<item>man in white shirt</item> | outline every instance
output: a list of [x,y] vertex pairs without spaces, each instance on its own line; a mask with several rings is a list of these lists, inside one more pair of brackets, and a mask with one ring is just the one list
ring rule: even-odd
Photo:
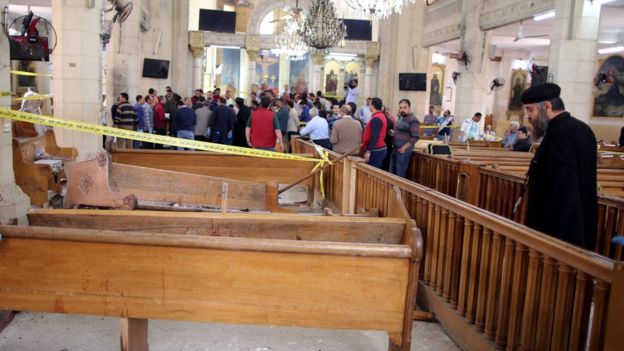
[[360,91],[358,85],[358,79],[354,79],[345,85],[346,90],[345,99],[345,104],[349,104],[351,102],[357,104],[357,100],[360,93]]
[[482,116],[481,112],[477,112],[471,119],[467,119],[463,121],[461,128],[462,136],[462,141],[473,140],[480,140],[480,127],[479,123]]
[[369,96],[366,101],[366,105],[363,106],[358,109],[357,114],[357,118],[361,121],[362,125],[364,129],[368,123],[369,122],[372,115],[372,113],[370,109],[370,104],[372,99]]
[[332,146],[329,139],[329,128],[328,123],[326,119],[319,116],[318,109],[313,107],[310,112],[311,119],[304,128],[299,131],[300,135],[303,136],[309,135],[311,140],[315,143],[331,151]]

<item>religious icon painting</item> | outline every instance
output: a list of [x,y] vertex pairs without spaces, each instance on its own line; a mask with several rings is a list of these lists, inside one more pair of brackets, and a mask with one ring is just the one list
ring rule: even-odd
[[512,72],[510,84],[510,93],[508,107],[508,111],[522,111],[521,93],[525,90],[527,83],[528,75],[528,71],[520,69],[513,69]]
[[594,92],[594,103],[593,116],[598,117],[624,117],[624,57],[619,55],[614,55],[599,61],[599,68],[594,81],[595,88]]
[[445,66],[441,64],[432,64],[432,71],[429,88],[430,90],[430,94],[429,105],[433,105],[437,111],[441,110],[442,106],[442,102],[444,90],[444,80]]

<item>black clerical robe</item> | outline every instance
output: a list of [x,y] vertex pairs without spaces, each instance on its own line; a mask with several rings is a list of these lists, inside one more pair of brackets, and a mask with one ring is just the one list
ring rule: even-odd
[[550,120],[546,134],[529,167],[528,200],[526,224],[530,227],[576,245],[591,250],[595,248],[597,225],[596,139],[589,126],[565,112]]

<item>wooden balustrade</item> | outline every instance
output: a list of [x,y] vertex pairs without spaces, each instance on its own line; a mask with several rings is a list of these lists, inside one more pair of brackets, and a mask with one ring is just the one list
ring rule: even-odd
[[605,325],[620,322],[615,319],[622,317],[612,314],[607,318],[608,297],[613,294],[611,282],[615,273],[613,260],[584,251],[478,208],[358,162],[356,166],[356,206],[363,208],[379,208],[383,213],[391,184],[399,185],[411,217],[415,219],[425,238],[425,260],[420,300],[423,305],[433,311],[457,341],[469,350],[500,347],[510,349],[563,349],[578,348],[588,342],[589,348],[600,348],[617,341],[605,339]]
[[[344,169],[354,169],[349,173],[354,209],[379,209],[381,215],[387,215],[391,186],[398,185],[407,210],[423,234],[424,254],[420,275],[419,304],[434,313],[457,342],[467,349],[580,349],[585,348],[614,350],[620,348],[619,336],[624,334],[624,316],[611,306],[618,304],[624,292],[624,270],[616,268],[614,261],[604,256],[583,250],[518,224],[524,220],[526,200],[514,215],[512,205],[522,191],[523,177],[473,165],[479,172],[469,172],[469,189],[480,189],[475,206],[427,187],[392,175],[361,162],[345,160],[343,172],[330,172],[328,184],[346,184],[333,179],[345,174]],[[600,197],[601,223],[611,222],[600,234],[600,253],[612,250],[609,239],[621,229],[620,212],[624,205],[619,199]],[[494,210],[509,218],[493,215]]]

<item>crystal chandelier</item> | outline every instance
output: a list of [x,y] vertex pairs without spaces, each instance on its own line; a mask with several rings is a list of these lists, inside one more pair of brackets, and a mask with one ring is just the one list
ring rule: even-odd
[[337,45],[346,35],[346,26],[336,16],[334,5],[330,0],[311,0],[309,14],[304,23],[303,27],[300,31],[300,35],[305,43],[312,48],[319,50],[330,48]]
[[[344,0],[347,5],[352,8],[363,13],[366,16],[370,16],[379,19],[384,19],[395,13],[401,14],[403,7],[409,3],[415,3],[416,0]],[[426,0],[432,3],[432,0]]]
[[302,39],[299,33],[303,25],[302,21],[298,20],[298,18],[286,18],[282,32],[275,37],[275,44],[277,45],[277,49],[270,50],[274,53],[278,55],[284,54],[290,56],[292,60],[303,59],[309,48]]

